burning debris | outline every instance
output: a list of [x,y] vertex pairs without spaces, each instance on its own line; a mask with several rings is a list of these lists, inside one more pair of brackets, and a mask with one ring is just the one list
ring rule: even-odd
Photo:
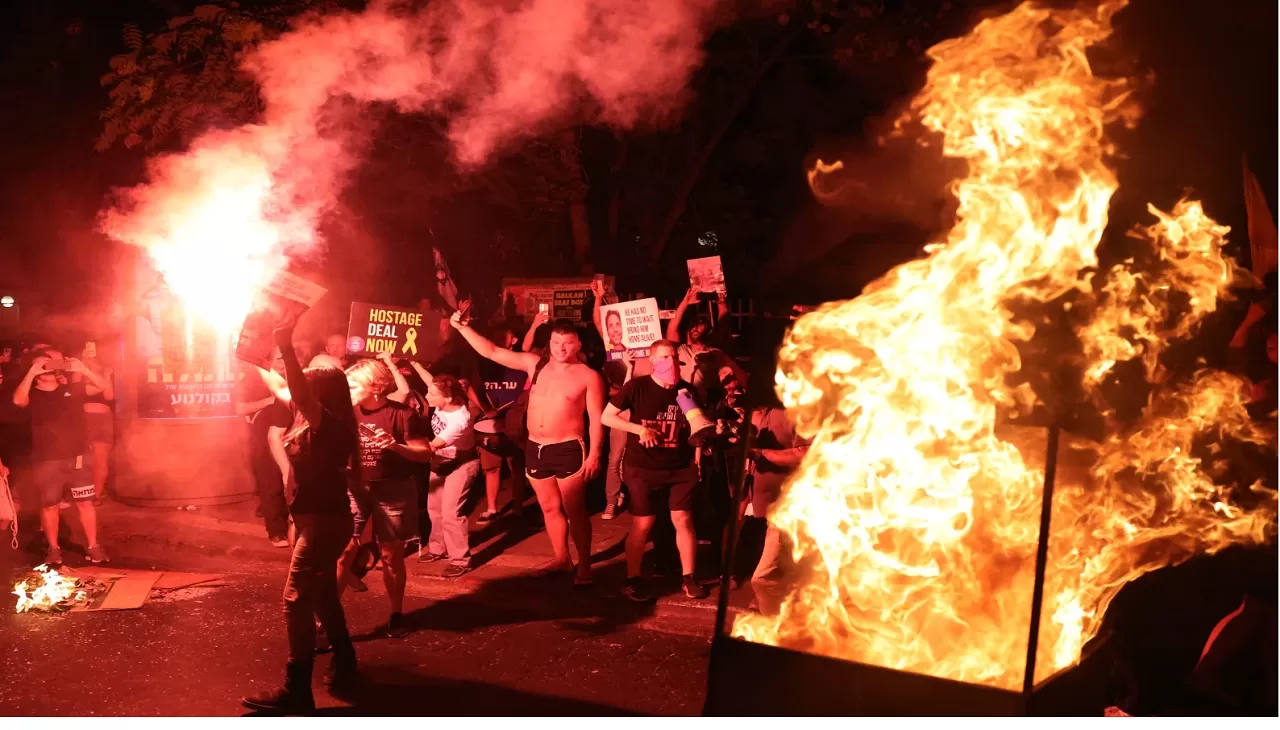
[[[742,639],[863,663],[1004,688],[1020,687],[1026,658],[1030,612],[1045,469],[1008,420],[1052,411],[1022,374],[1024,346],[1039,326],[1012,312],[1029,302],[1072,326],[1082,345],[1081,393],[1092,397],[1119,362],[1134,360],[1157,391],[1136,424],[1108,419],[1105,437],[1085,449],[1093,466],[1058,475],[1035,676],[1039,680],[1077,661],[1120,587],[1147,572],[1237,544],[1257,544],[1275,533],[1276,496],[1246,482],[1233,490],[1219,454],[1226,442],[1275,448],[1245,412],[1247,382],[1208,370],[1180,384],[1160,369],[1159,356],[1172,340],[1189,337],[1237,282],[1235,265],[1222,252],[1227,229],[1209,218],[1195,201],[1182,201],[1144,233],[1158,263],[1148,272],[1127,262],[1109,271],[1093,306],[1068,310],[1067,302],[1093,294],[1091,278],[1117,180],[1108,162],[1115,154],[1104,127],[1136,120],[1128,81],[1096,78],[1085,51],[1107,39],[1124,0],[1107,0],[1089,9],[1055,10],[1027,3],[929,51],[934,64],[911,108],[914,118],[940,138],[945,155],[967,162],[967,174],[951,186],[958,203],[955,226],[920,259],[897,267],[852,301],[832,303],[798,320],[779,353],[778,391],[812,447],[768,518],[792,538],[795,558],[805,571],[775,616],[742,615],[731,630]],[[810,177],[816,190],[834,163]]]
[[15,585],[13,594],[19,597],[16,608],[18,614],[33,610],[46,612],[124,610],[141,608],[153,595],[171,600],[180,600],[226,584],[221,575],[182,572],[89,567],[59,572],[44,564],[32,569],[29,575]]
[[88,601],[92,588],[76,578],[65,576],[46,565],[34,566],[29,577],[15,584],[13,594],[17,596],[16,612],[21,613],[33,610],[48,612],[58,612],[67,611]]

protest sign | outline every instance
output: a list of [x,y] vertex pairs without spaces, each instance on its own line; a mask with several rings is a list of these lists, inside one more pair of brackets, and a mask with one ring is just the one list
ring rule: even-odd
[[[515,313],[529,319],[538,313],[540,304],[547,304],[551,319],[567,319],[576,323],[590,321],[590,310],[584,311],[592,300],[591,287],[592,277],[567,277],[542,279],[504,279],[502,283],[504,301],[511,296],[515,305]],[[605,275],[604,280],[607,293],[612,294],[614,290],[614,277]]]
[[700,292],[707,293],[725,293],[726,290],[721,260],[720,256],[707,257],[687,260],[687,264],[691,286]]
[[375,304],[354,302],[351,306],[346,349],[349,355],[372,357],[384,352],[389,353],[396,358],[404,358],[422,362],[430,362],[438,356],[440,314],[434,310],[426,311]]
[[602,307],[601,314],[605,329],[605,347],[609,361],[621,360],[625,351],[633,352],[637,357],[646,357],[649,353],[649,347],[663,336],[659,320],[659,309],[656,299],[649,298],[639,300],[606,305]]
[[286,271],[279,271],[264,289],[245,320],[235,351],[237,359],[269,370],[273,364],[274,332],[278,328],[295,326],[302,314],[317,303],[327,291],[323,287]]
[[184,305],[168,288],[161,277],[153,272],[149,274],[153,285],[142,294],[139,308],[135,313],[135,350],[139,365],[136,382],[137,414],[140,419],[176,419],[229,418],[235,416],[233,394],[240,375],[235,371],[230,356],[232,342],[230,333],[221,333],[189,316]]

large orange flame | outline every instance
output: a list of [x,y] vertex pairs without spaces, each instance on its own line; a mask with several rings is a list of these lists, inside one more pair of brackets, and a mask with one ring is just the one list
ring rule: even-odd
[[[1086,290],[1116,183],[1103,127],[1136,118],[1125,82],[1094,77],[1085,50],[1107,38],[1124,0],[1111,0],[1089,10],[1049,10],[1027,3],[929,51],[934,65],[911,108],[925,127],[941,137],[944,154],[965,160],[969,172],[951,188],[959,204],[955,225],[925,258],[899,266],[851,301],[828,304],[797,321],[779,353],[778,389],[800,432],[813,438],[813,446],[768,517],[791,537],[803,574],[775,616],[743,615],[732,633],[746,639],[909,671],[1009,688],[1019,686],[1024,671],[1043,480],[1043,431],[1002,426],[998,413],[1026,413],[1038,402],[1029,385],[1010,386],[1006,377],[1022,368],[1016,344],[1031,339],[1036,327],[1010,313],[1011,300],[1053,302],[1074,289]],[[1260,440],[1243,411],[1242,382],[1222,374],[1203,374],[1190,385],[1153,401],[1141,426],[1090,450],[1068,440],[1059,477],[1036,675],[1042,677],[1075,661],[1118,588],[1143,572],[1231,544],[1258,540],[1274,526],[1275,495],[1249,513],[1233,505],[1191,447],[1204,438]],[[1094,384],[1120,359],[1157,358],[1164,339],[1189,334],[1232,280],[1232,265],[1220,254],[1224,231],[1193,203],[1182,203],[1150,231],[1169,272],[1153,285],[1160,293],[1137,300],[1116,286],[1104,293],[1100,317],[1084,331]],[[1195,303],[1173,324],[1166,288],[1185,291]],[[1093,467],[1074,467],[1083,452]]]

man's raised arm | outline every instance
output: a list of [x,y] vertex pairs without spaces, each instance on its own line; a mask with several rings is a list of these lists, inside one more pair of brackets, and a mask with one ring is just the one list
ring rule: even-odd
[[510,368],[528,371],[536,365],[538,357],[531,353],[519,353],[499,347],[482,335],[463,322],[461,312],[455,312],[450,319],[450,323],[464,338],[480,356]]

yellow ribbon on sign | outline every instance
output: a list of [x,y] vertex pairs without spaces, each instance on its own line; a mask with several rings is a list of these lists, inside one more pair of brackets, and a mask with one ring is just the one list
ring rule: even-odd
[[401,353],[408,353],[412,355],[417,355],[416,338],[416,328],[410,327],[406,329],[406,340]]

